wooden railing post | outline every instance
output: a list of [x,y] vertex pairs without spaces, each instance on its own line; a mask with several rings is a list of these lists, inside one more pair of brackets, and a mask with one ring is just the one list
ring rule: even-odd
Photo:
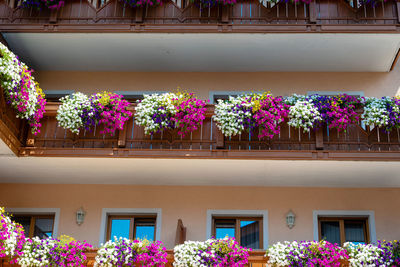
[[222,5],[221,18],[221,22],[224,23],[228,23],[229,21],[229,12],[230,10],[228,5]]
[[53,24],[57,22],[58,9],[55,9],[51,10],[50,18],[49,19],[49,23]]
[[222,131],[217,128],[216,137],[216,148],[219,149],[224,149],[225,147],[225,142],[224,144],[225,139],[223,134]]
[[318,150],[322,150],[324,149],[323,136],[323,130],[324,129],[320,128],[318,129],[317,129],[315,133],[316,141],[316,149]]
[[31,131],[32,130],[28,128],[28,134],[26,142],[26,146],[29,147],[34,147],[35,145],[35,138]]
[[397,17],[399,24],[400,22],[400,0],[398,0],[396,1],[397,13]]
[[119,130],[118,139],[118,147],[120,148],[124,148],[126,145],[126,141],[127,129],[126,125],[124,125],[123,130]]
[[142,7],[136,7],[135,20],[136,23],[141,23],[143,22],[144,8]]
[[314,0],[310,2],[309,7],[309,11],[310,23],[316,23],[317,21],[316,7],[316,3],[315,0]]

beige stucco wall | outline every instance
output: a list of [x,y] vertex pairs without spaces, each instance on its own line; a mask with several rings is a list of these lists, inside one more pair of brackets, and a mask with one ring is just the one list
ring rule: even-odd
[[106,90],[117,91],[167,91],[174,90],[178,87],[194,92],[203,99],[209,99],[209,91],[252,91],[269,90],[275,95],[289,95],[293,93],[304,94],[308,91],[363,91],[366,96],[393,96],[399,93],[400,81],[400,63],[393,71],[385,73],[338,73],[332,72],[328,73],[270,72],[244,73],[176,73],[172,72],[152,73],[112,72],[37,72],[36,76],[40,83],[42,88],[46,90],[72,90],[90,93]]
[[[162,208],[162,229],[161,238],[168,248],[173,248],[177,221],[180,217],[188,229],[187,238],[191,240],[204,240],[206,233],[206,215],[207,209],[254,209],[269,210],[269,244],[283,240],[313,239],[313,229],[312,214],[313,210],[371,210],[375,211],[377,239],[400,239],[400,230],[398,226],[400,221],[400,188],[384,189],[352,189],[330,188],[281,188],[259,187],[202,187],[156,186],[106,185],[55,185],[33,184],[0,184],[0,206],[5,206],[9,208],[61,208],[60,216],[59,233],[71,235],[80,239],[85,239],[97,246],[99,238],[102,208]],[[296,225],[291,231],[285,226],[285,215],[291,208],[297,216]],[[82,206],[87,212],[86,219],[83,225],[79,226],[75,223],[75,211]]]

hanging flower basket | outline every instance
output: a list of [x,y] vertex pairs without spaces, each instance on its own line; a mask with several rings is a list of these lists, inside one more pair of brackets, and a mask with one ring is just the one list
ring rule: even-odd
[[59,9],[65,5],[66,0],[23,0],[20,5],[20,7],[25,8],[34,8],[40,10],[44,8],[49,8],[47,9],[55,10]]
[[142,7],[147,6],[151,7],[160,5],[162,4],[162,0],[120,0],[124,3],[132,7]]

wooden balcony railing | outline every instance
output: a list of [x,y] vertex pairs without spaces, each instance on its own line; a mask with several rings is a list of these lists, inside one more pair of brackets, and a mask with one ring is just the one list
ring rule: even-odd
[[[214,105],[207,105],[206,118],[201,127],[183,138],[178,135],[176,130],[166,131],[152,135],[145,135],[143,127],[135,125],[135,117],[131,118],[126,124],[123,131],[119,131],[114,135],[99,133],[101,129],[96,127],[90,131],[83,131],[78,135],[58,126],[56,118],[59,103],[49,103],[46,107],[46,112],[42,122],[42,132],[36,136],[29,133],[19,149],[19,156],[76,157],[114,157],[159,158],[199,158],[258,159],[277,159],[332,160],[400,160],[400,132],[396,130],[386,134],[383,129],[365,127],[359,122],[349,126],[346,132],[340,132],[326,128],[304,133],[300,130],[288,126],[286,122],[281,123],[281,133],[271,140],[258,138],[258,132],[248,133],[230,138],[224,137],[212,119],[214,112]],[[134,104],[128,108],[134,113]]]
[[[250,252],[250,255],[248,260],[249,262],[245,267],[263,267],[267,266],[268,258],[264,257],[265,253],[265,251],[252,251],[254,252]],[[87,258],[88,258],[86,263],[84,266],[90,267],[94,266],[97,250],[91,250],[86,253]],[[173,267],[174,258],[172,250],[168,250],[168,255],[167,260],[168,258],[168,262],[165,267]],[[5,267],[16,266],[14,267],[20,266],[15,264],[10,264],[8,260],[4,259],[2,260],[0,257],[0,267]],[[345,267],[349,266],[349,265],[347,261],[343,261],[343,262],[340,267]]]
[[392,0],[374,5],[370,4],[360,4],[355,0],[314,0],[309,4],[273,3],[267,0],[238,0],[238,3],[232,6],[225,6],[219,5],[212,7],[202,8],[197,4],[187,0],[165,0],[162,5],[153,7],[132,8],[119,0],[68,0],[60,10],[17,8],[18,0],[0,0],[0,31],[5,32],[398,32],[400,24],[400,1]]

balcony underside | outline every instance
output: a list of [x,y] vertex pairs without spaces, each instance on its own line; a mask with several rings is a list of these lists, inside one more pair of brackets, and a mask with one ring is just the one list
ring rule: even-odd
[[396,0],[389,0],[385,3],[376,5],[365,5],[358,7],[352,7],[348,1],[342,0],[335,1],[327,0],[317,0],[308,5],[304,4],[295,5],[288,3],[282,3],[274,5],[266,1],[263,5],[260,1],[239,1],[235,6],[217,6],[210,8],[201,8],[195,3],[182,6],[181,1],[164,1],[162,5],[156,7],[134,8],[124,5],[122,1],[115,0],[105,1],[104,5],[96,7],[88,1],[72,0],[67,2],[63,8],[57,11],[26,9],[16,8],[4,1],[0,3],[0,31],[27,32],[151,32],[264,32],[399,32],[399,19],[398,10],[400,6]]

